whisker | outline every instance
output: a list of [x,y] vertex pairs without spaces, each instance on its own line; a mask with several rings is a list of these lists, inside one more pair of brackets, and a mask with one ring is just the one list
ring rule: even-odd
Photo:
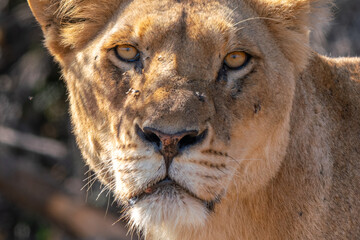
[[237,159],[229,155],[227,157],[234,161],[235,163],[239,164],[244,161],[257,161],[257,160],[261,161],[264,159],[249,158],[243,158]]
[[232,14],[239,8],[237,7],[234,8],[234,9],[229,12],[229,14],[224,18],[226,19],[230,19]]
[[[111,162],[112,161],[111,157],[110,159],[105,160],[98,163],[94,165],[94,168],[98,167],[98,166],[107,164]],[[90,167],[84,174],[84,175],[92,171],[92,170]]]
[[[98,200],[102,193],[106,191],[106,190],[110,191],[114,188],[112,187],[115,186],[115,181],[114,184],[112,180],[111,182],[105,185],[101,185],[100,188],[102,188],[102,189],[98,195],[96,199],[96,201]],[[110,193],[108,191],[108,194],[106,196]]]
[[[87,178],[88,182],[80,189],[81,191],[86,187],[88,186],[87,191],[89,191],[89,190],[97,179],[96,176],[96,174],[92,174],[91,176]],[[93,179],[90,179],[91,178]]]
[[[112,172],[113,172],[113,167],[110,163],[110,165],[103,168],[101,170],[90,175],[82,181],[89,181],[80,189],[82,190],[87,187],[87,190],[88,192],[96,181],[97,180],[96,176],[101,175],[106,175]],[[108,160],[104,162],[110,162],[110,160]]]
[[122,221],[122,217],[118,217],[120,218],[118,219],[113,223],[112,222],[112,226],[113,226],[119,222]]
[[82,180],[83,182],[87,181],[96,176],[96,173],[94,172],[91,174],[87,176],[89,177],[87,177]]
[[[107,205],[105,213],[104,218],[107,216],[109,208],[110,200],[110,195],[108,195],[108,198]],[[109,189],[109,191],[110,191],[110,190]]]
[[93,177],[94,177],[99,174],[100,174],[105,170],[110,170],[108,169],[112,168],[111,164],[110,166],[104,167],[98,172],[93,172],[93,173],[89,175],[89,171],[87,171],[88,175],[89,176],[84,179],[83,178],[83,182],[87,181],[88,180]]
[[238,22],[233,25],[234,27],[240,24],[248,21],[257,20],[261,19],[262,20],[270,20],[276,22],[280,22],[278,23],[282,22],[278,19],[266,17],[251,17],[253,18],[248,18]]
[[95,175],[93,176],[94,178],[90,180],[85,184],[84,185],[80,190],[82,191],[84,188],[88,186],[87,191],[89,191],[90,187],[91,187],[93,182],[96,181]]

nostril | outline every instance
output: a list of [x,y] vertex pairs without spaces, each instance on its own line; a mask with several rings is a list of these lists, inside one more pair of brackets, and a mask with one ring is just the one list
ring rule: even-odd
[[139,136],[144,140],[151,143],[156,145],[160,150],[161,147],[161,140],[154,132],[149,129],[146,129],[145,127],[144,132],[137,124],[136,127],[136,131]]
[[186,136],[185,136],[179,141],[178,146],[179,149],[182,149],[188,146],[195,144],[197,141],[197,137],[195,136],[188,135]]
[[199,143],[206,137],[207,131],[207,129],[200,134],[198,135],[193,133],[191,134],[185,135],[178,143],[178,149],[181,150],[185,148]]
[[199,135],[197,130],[192,130],[179,132],[174,134],[167,134],[153,128],[145,127],[142,129],[136,124],[136,131],[139,136],[146,142],[153,144],[162,154],[170,157],[174,157],[180,151],[191,146],[199,143],[205,138],[207,134],[207,129],[200,134]]
[[154,144],[159,148],[161,148],[161,140],[156,134],[152,132],[144,131],[144,136],[145,140],[146,140]]

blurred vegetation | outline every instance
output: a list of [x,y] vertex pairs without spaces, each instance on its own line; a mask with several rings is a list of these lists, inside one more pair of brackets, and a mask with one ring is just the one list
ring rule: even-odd
[[[29,149],[0,143],[0,159],[9,159],[36,173],[45,173],[51,176],[54,182],[60,186],[75,199],[85,200],[91,205],[104,209],[108,208],[112,201],[111,196],[104,194],[96,201],[100,188],[98,183],[94,184],[91,191],[79,191],[85,183],[83,181],[86,170],[76,146],[69,121],[68,106],[65,87],[60,78],[59,69],[42,45],[42,34],[29,9],[25,0],[0,0],[0,125],[17,131],[46,139],[51,138],[60,146],[65,146],[66,152],[64,156],[56,158],[46,153],[29,151]],[[34,239],[38,240],[55,239],[74,239],[73,235],[65,231],[40,215],[20,207],[0,194],[0,240],[9,240],[16,239],[23,240]],[[334,22],[329,26],[325,39],[315,38],[314,47],[322,53],[332,56],[354,56],[360,54],[360,0],[339,0],[334,11]],[[116,215],[119,210],[114,206],[110,206],[110,212]]]
[[[83,163],[72,134],[68,111],[68,105],[65,86],[60,78],[59,69],[42,44],[42,33],[31,13],[25,0],[0,0],[0,125],[17,131],[46,139],[50,138],[56,141],[61,146],[65,146],[66,152],[64,156],[55,158],[45,153],[28,151],[22,147],[11,146],[0,143],[0,158],[15,162],[35,173],[45,173],[51,176],[55,183],[62,187],[66,193],[70,194],[73,198],[104,209],[109,208],[115,215],[120,210],[113,206],[108,206],[113,200],[110,195],[103,194],[96,200],[101,190],[99,185],[96,181],[90,191],[79,191],[86,184],[83,180],[88,176],[83,174],[88,170]],[[40,215],[22,208],[5,198],[0,194],[0,240],[11,239],[34,239],[38,240],[53,239],[74,239],[74,237]]]

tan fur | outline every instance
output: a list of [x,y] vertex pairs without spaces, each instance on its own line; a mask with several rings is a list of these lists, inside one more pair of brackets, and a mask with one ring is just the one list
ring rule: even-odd
[[[154,193],[127,209],[130,225],[142,231],[147,239],[360,239],[360,82],[360,60],[356,58],[330,59],[313,52],[309,46],[309,32],[317,27],[313,23],[328,17],[328,0],[186,0],[182,1],[118,0],[85,1],[75,0],[29,0],[30,5],[44,32],[46,45],[60,64],[69,92],[73,125],[79,146],[86,161],[97,176],[114,194],[118,201],[126,205],[127,201],[166,176],[165,162],[161,154],[150,144],[137,136],[136,127],[151,127],[170,134],[188,130],[209,131],[204,141],[185,150],[175,157],[167,174],[188,192],[170,186],[160,194]],[[236,50],[245,51],[253,57],[247,66],[239,70],[220,71],[226,54]],[[122,44],[131,44],[141,52],[140,63],[124,63],[115,56],[113,48]],[[217,200],[214,212],[209,212],[200,200],[208,201]]]

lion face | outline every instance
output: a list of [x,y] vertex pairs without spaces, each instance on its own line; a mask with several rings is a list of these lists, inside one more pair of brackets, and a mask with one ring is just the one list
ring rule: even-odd
[[[306,59],[307,36],[299,26],[292,28],[278,20],[264,15],[255,5],[245,1],[135,1],[121,3],[119,10],[106,25],[101,26],[98,34],[88,39],[86,44],[61,56],[61,63],[69,91],[72,118],[78,143],[87,162],[120,202],[127,206],[129,215],[134,225],[147,231],[154,226],[161,226],[170,229],[181,226],[197,227],[206,224],[207,219],[222,206],[224,199],[245,197],[261,188],[275,175],[283,157],[288,139],[289,116],[295,87],[294,75],[306,64],[296,59]],[[287,33],[286,37],[296,49],[287,49],[288,44],[280,39]],[[288,30],[279,33],[282,26]]]
[[[253,12],[241,2],[238,7],[244,11],[233,12],[234,7],[216,3],[177,4],[163,1],[155,1],[139,5],[135,0],[121,12],[115,21],[108,25],[104,32],[83,50],[77,53],[71,66],[64,71],[70,90],[73,116],[79,143],[85,156],[98,174],[114,191],[117,198],[129,207],[130,217],[139,225],[170,223],[201,225],[226,195],[230,187],[235,187],[241,197],[261,187],[275,174],[280,162],[283,147],[287,137],[286,133],[294,85],[293,75],[283,69],[294,69],[292,63],[287,60],[261,21],[255,21],[257,15],[248,15]],[[262,33],[260,37],[257,32],[259,28]]]

